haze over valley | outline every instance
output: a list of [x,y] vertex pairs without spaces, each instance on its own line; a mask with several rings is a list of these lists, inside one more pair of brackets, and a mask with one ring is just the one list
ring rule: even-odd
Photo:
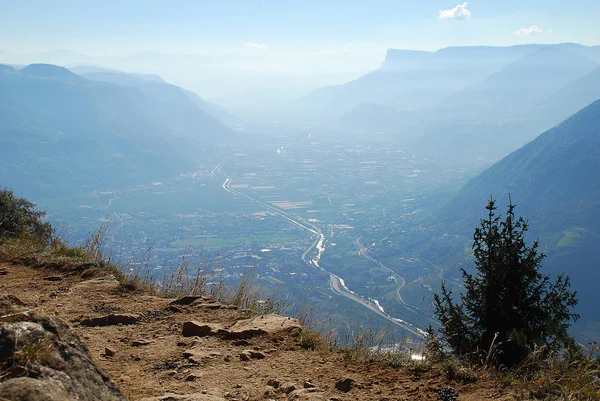
[[[0,114],[0,185],[38,204],[63,239],[79,245],[103,224],[109,228],[104,242],[105,252],[132,272],[149,272],[159,283],[181,264],[210,271],[212,281],[234,284],[252,270],[255,284],[265,295],[283,298],[291,315],[311,310],[314,325],[344,335],[359,326],[382,328],[415,341],[423,341],[427,326],[439,327],[431,305],[442,281],[457,293],[464,289],[459,269],[473,270],[473,229],[486,214],[485,203],[493,195],[502,212],[510,196],[518,214],[530,220],[529,240],[539,239],[545,274],[569,274],[580,301],[576,310],[582,317],[570,330],[578,341],[600,340],[600,312],[594,307],[600,268],[595,249],[599,239],[600,124],[600,34],[589,38],[554,35],[549,28],[518,34],[518,26],[502,41],[486,35],[480,41],[438,40],[410,42],[410,34],[398,35],[398,41],[382,37],[353,43],[336,40],[318,49],[285,37],[273,45],[247,39],[236,57],[231,42],[191,47],[161,45],[161,49],[146,52],[131,39],[109,52],[91,39],[88,55],[83,44],[62,40],[39,48],[0,41]],[[433,6],[431,23],[475,24],[477,4]],[[259,8],[277,14],[282,6],[262,3]]]

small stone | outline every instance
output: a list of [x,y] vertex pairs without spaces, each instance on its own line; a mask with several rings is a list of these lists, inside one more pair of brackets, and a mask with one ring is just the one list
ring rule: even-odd
[[107,357],[111,357],[115,355],[116,353],[117,352],[113,349],[109,347],[105,347],[104,354]]
[[208,351],[198,348],[191,348],[193,349],[186,350],[183,355],[188,360],[193,363],[200,364],[206,362],[207,360],[222,356],[222,354],[218,352],[214,352]]
[[281,382],[278,380],[273,378],[268,380],[267,385],[272,387],[276,389],[280,387],[281,386]]
[[340,391],[344,392],[348,392],[352,389],[353,385],[355,382],[355,380],[351,378],[343,378],[345,379],[338,380],[335,384],[335,388]]
[[58,275],[54,276],[48,276],[43,278],[43,280],[48,281],[56,282],[57,281],[62,281],[63,279],[63,277]]
[[292,383],[286,383],[281,387],[281,391],[286,394],[289,394],[296,390],[296,385]]
[[306,381],[303,383],[303,387],[306,388],[316,388],[317,386],[311,382],[310,381]]
[[100,317],[84,319],[81,321],[81,325],[91,327],[107,326],[116,325],[127,325],[136,324],[139,320],[139,315],[126,313],[124,314],[112,314]]
[[240,353],[239,358],[242,361],[250,361],[251,357],[252,358],[251,354],[249,350],[245,350]]
[[189,374],[185,379],[185,381],[194,381],[200,378],[200,376],[195,374]]
[[144,346],[152,344],[152,341],[145,339],[137,339],[139,340],[135,340],[130,344],[134,347],[137,347]]
[[264,394],[264,398],[268,399],[272,399],[276,397],[276,393],[275,390],[271,387],[266,387]]
[[249,351],[252,359],[263,359],[267,356],[262,352],[254,350],[251,350]]
[[204,298],[201,296],[186,295],[188,296],[183,296],[171,302],[170,305],[189,305],[193,303],[198,300],[202,300]]

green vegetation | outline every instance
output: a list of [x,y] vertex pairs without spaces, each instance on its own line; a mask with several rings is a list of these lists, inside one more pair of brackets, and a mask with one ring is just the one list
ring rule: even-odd
[[248,246],[252,245],[257,246],[269,246],[269,245],[295,241],[302,239],[302,237],[288,234],[277,234],[264,235],[240,236],[233,236],[225,238],[221,237],[202,237],[176,240],[171,242],[170,246],[177,248],[182,248],[188,246],[196,247],[213,248],[219,249],[228,247],[239,246]]
[[27,238],[42,243],[49,243],[51,239],[53,232],[52,226],[48,223],[43,221],[46,213],[36,208],[36,205],[26,199],[16,197],[13,192],[7,189],[0,189],[0,244],[11,238]]
[[568,276],[560,275],[552,283],[549,276],[540,273],[541,263],[545,255],[538,253],[538,241],[531,246],[526,245],[524,236],[529,226],[522,217],[516,218],[514,211],[515,206],[510,202],[504,221],[497,215],[495,201],[491,198],[486,207],[488,215],[475,230],[473,246],[477,275],[473,276],[462,269],[466,292],[462,294],[460,303],[455,303],[450,292],[443,283],[441,293],[434,296],[435,314],[442,324],[441,331],[444,339],[456,355],[475,360],[485,357],[486,363],[508,366],[516,366],[538,349],[555,350],[572,346],[573,342],[566,332],[571,322],[579,318],[572,310],[577,303],[576,293],[569,290],[570,282]]

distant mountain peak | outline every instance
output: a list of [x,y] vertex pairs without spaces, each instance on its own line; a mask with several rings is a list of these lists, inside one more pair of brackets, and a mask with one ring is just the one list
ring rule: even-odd
[[392,49],[388,49],[386,56],[381,68],[385,69],[407,68],[415,67],[416,66],[434,55],[433,52],[426,51],[412,50]]
[[15,70],[14,68],[8,65],[0,64],[0,72],[14,72]]
[[31,64],[21,70],[21,73],[33,78],[43,78],[52,79],[69,82],[80,82],[85,81],[85,79],[75,74],[69,70],[67,68],[51,64]]

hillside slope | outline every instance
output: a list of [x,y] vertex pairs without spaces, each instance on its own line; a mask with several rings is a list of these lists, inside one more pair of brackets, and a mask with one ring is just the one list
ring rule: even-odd
[[18,70],[5,66],[0,70],[0,141],[4,157],[0,162],[0,178],[4,185],[23,187],[23,182],[28,185],[26,192],[31,196],[41,191],[47,194],[74,192],[84,187],[134,183],[168,177],[193,169],[201,156],[201,149],[212,146],[230,135],[230,131],[192,103],[189,108],[175,111],[156,101],[135,88],[125,88],[113,84],[90,81],[59,66],[37,64]]
[[[11,307],[11,322],[0,322],[0,329],[13,325],[19,313],[34,310],[31,321],[38,322],[40,315],[50,315],[69,323],[75,332],[85,341],[93,362],[117,384],[123,394],[132,400],[158,401],[163,400],[196,400],[217,401],[234,400],[374,401],[398,399],[437,400],[437,392],[450,383],[440,369],[396,368],[379,363],[354,361],[339,353],[302,349],[297,321],[275,315],[259,316],[209,297],[193,297],[176,301],[142,292],[125,291],[113,276],[102,275],[102,269],[94,268],[82,275],[73,273],[80,269],[72,266],[69,272],[55,264],[53,270],[22,265],[0,263],[0,313]],[[516,388],[507,388],[494,380],[485,378],[469,384],[450,382],[459,392],[461,401],[512,400],[524,393]],[[0,387],[12,378],[10,374],[0,376]],[[6,357],[4,353],[0,353],[0,368]],[[45,364],[41,357],[35,364]]]
[[137,88],[162,106],[160,110],[168,118],[174,122],[189,118],[186,111],[195,111],[198,119],[202,115],[202,121],[190,121],[185,124],[191,127],[195,124],[216,127],[214,119],[228,127],[232,128],[239,124],[240,120],[223,108],[202,98],[195,93],[155,78],[150,79],[145,75],[124,73],[119,71],[105,71],[103,72],[93,72],[81,73],[80,75],[92,81],[106,82],[115,84],[120,86]]
[[540,49],[506,66],[483,81],[455,93],[426,113],[421,120],[428,121],[423,130],[423,137],[417,146],[419,150],[449,154],[466,154],[486,156],[491,158],[498,159],[519,148],[545,130],[560,122],[590,102],[584,93],[571,91],[571,97],[562,99],[561,108],[554,108],[554,113],[550,118],[535,111],[560,94],[555,94],[574,81],[587,75],[598,67],[598,63],[586,57],[572,53],[555,46],[549,46]]
[[519,214],[529,218],[533,236],[540,236],[541,244],[548,257],[544,264],[549,272],[557,273],[566,272],[573,280],[573,287],[578,290],[580,302],[579,309],[584,324],[589,320],[600,321],[600,314],[595,306],[597,295],[596,283],[600,280],[600,264],[597,257],[597,242],[600,238],[600,156],[600,100],[585,108],[558,126],[544,133],[531,142],[503,159],[466,184],[456,197],[446,205],[440,216],[456,232],[468,233],[476,225],[484,205],[491,195],[498,198],[501,213],[510,194]]

